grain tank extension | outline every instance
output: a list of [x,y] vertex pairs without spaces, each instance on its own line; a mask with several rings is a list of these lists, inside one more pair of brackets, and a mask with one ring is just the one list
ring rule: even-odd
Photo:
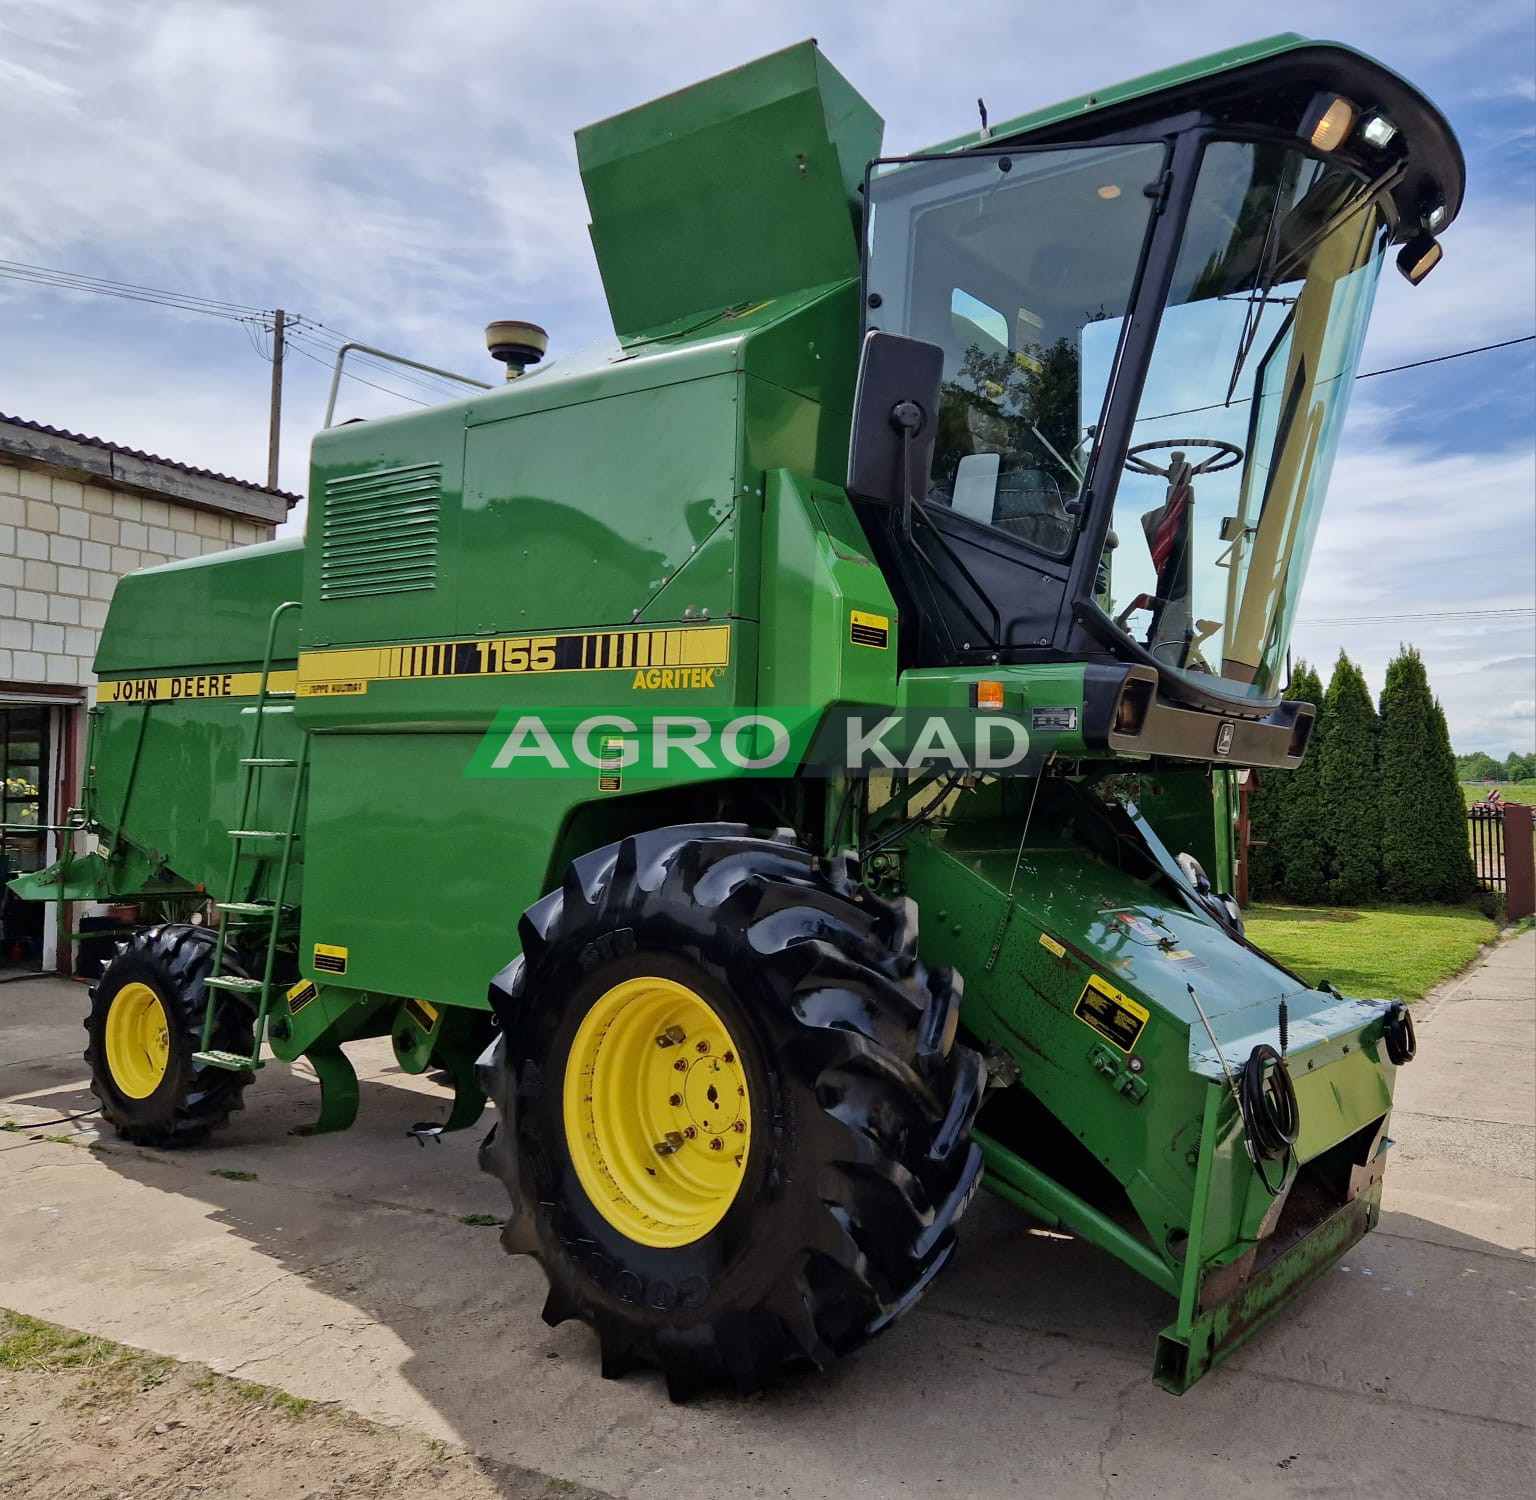
[[[505,1248],[537,1257],[550,1281],[545,1317],[593,1326],[607,1374],[659,1366],[674,1396],[718,1382],[744,1390],[856,1349],[912,1304],[944,1266],[978,1183],[1122,1260],[1171,1299],[1154,1373],[1183,1391],[1335,1262],[1377,1219],[1395,1072],[1414,1045],[1402,1007],[1310,988],[1248,942],[1234,902],[1226,767],[1291,768],[1305,755],[1314,709],[1284,698],[1286,649],[1378,278],[1388,257],[1414,282],[1431,270],[1463,192],[1461,153],[1440,113],[1405,81],[1353,50],[1284,35],[1054,106],[903,158],[881,158],[882,120],[809,43],[580,131],[577,148],[615,339],[543,362],[536,330],[500,325],[515,380],[446,406],[326,429],[315,439],[307,535],[125,577],[103,633],[77,850],[14,888],[39,899],[131,899],[167,917],[129,942],[93,992],[88,1053],[104,1116],[133,1141],[190,1145],[224,1122],[267,1057],[311,1060],[323,1084],[319,1129],[351,1125],[359,1096],[345,1044],[386,1036],[407,1073],[443,1068],[456,1084],[447,1129],[496,1113],[480,1159],[509,1189]],[[1018,729],[1005,766],[985,722]]]

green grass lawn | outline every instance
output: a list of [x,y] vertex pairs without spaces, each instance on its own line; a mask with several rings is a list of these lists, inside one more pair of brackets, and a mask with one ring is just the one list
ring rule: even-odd
[[1536,780],[1517,783],[1506,782],[1494,783],[1462,783],[1461,788],[1465,804],[1469,806],[1476,802],[1484,800],[1489,790],[1496,786],[1504,800],[1536,806]]
[[1498,930],[1494,922],[1472,907],[1424,907],[1392,905],[1358,909],[1256,905],[1246,914],[1248,938],[1312,984],[1329,979],[1343,994],[1368,998],[1417,999],[1429,988],[1467,965],[1483,943],[1493,938]]

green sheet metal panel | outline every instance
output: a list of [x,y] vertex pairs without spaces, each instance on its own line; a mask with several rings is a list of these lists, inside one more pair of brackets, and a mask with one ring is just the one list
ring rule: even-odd
[[306,647],[440,635],[454,630],[454,601],[466,560],[458,531],[466,406],[459,404],[328,429],[317,435],[312,450],[311,507],[307,523],[301,639]]
[[[469,431],[466,449],[460,568],[453,629],[463,633],[629,625],[735,509],[739,375],[724,374],[672,383],[567,408],[477,425]],[[711,596],[678,601],[675,614],[708,608],[714,618],[731,612],[731,593],[710,590]]]
[[[219,897],[250,895],[222,890],[230,853],[228,834],[238,810],[240,757],[247,754],[256,702],[254,695],[98,705],[93,748],[95,811],[109,846],[125,835],[142,850],[164,858],[166,868],[191,885],[204,885]],[[265,829],[285,826],[294,771],[278,767],[264,774],[246,826]],[[270,704],[262,753],[277,757],[296,757],[299,748],[290,703]],[[296,900],[302,887],[302,845],[290,885],[289,900]]]
[[[304,544],[297,538],[287,538],[133,572],[119,580],[100,639],[94,665],[96,675],[139,674],[243,665],[259,668],[272,609],[280,601],[299,597]],[[279,628],[275,655],[291,668],[296,652],[297,629],[290,611]]]
[[[759,696],[764,705],[819,707],[836,703],[890,703],[895,693],[897,642],[895,605],[881,571],[874,565],[857,518],[841,489],[800,481],[782,468],[767,475],[764,547],[773,564],[764,574]],[[861,645],[851,627],[856,613],[885,621],[885,645]]]
[[883,121],[809,41],[577,131],[578,156],[592,220],[591,233],[615,329],[626,338],[682,319],[858,275],[857,192],[866,163],[879,153]]

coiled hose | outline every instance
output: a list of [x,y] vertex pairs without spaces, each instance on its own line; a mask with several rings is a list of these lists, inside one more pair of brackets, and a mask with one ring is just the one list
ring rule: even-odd
[[[1284,1185],[1289,1172],[1293,1148],[1299,1134],[1299,1108],[1295,1090],[1283,1058],[1273,1046],[1263,1043],[1255,1046],[1241,1071],[1238,1083],[1238,1097],[1247,1137],[1256,1168],[1271,1196],[1276,1196]],[[1265,1161],[1281,1161],[1285,1164],[1278,1184],[1272,1184],[1264,1165]]]

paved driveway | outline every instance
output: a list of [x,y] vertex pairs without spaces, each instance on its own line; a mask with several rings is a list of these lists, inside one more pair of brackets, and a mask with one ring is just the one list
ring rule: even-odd
[[[500,1253],[495,1230],[461,1223],[462,1216],[501,1212],[500,1186],[474,1168],[475,1131],[420,1147],[405,1127],[443,1112],[442,1091],[394,1071],[386,1043],[358,1046],[364,1110],[350,1134],[302,1140],[284,1133],[312,1112],[317,1088],[302,1070],[268,1064],[217,1146],[171,1155],[98,1139],[91,1120],[0,1135],[0,1304],[349,1408],[622,1497],[1042,1496],[1489,1496],[1532,1492],[1536,1309],[1536,1185],[1532,1182],[1536,934],[1526,934],[1419,1009],[1420,1059],[1402,1074],[1383,1226],[1273,1326],[1182,1399],[1160,1392],[1148,1378],[1154,1335],[1172,1316],[1165,1300],[1115,1263],[1077,1242],[1033,1230],[1024,1216],[983,1194],[967,1218],[960,1257],[911,1317],[833,1372],[748,1401],[718,1396],[675,1408],[650,1376],[603,1383],[590,1336],[578,1325],[545,1328],[538,1268]],[[80,1057],[84,988],[59,979],[0,984],[0,1119],[43,1122],[90,1106]]]

